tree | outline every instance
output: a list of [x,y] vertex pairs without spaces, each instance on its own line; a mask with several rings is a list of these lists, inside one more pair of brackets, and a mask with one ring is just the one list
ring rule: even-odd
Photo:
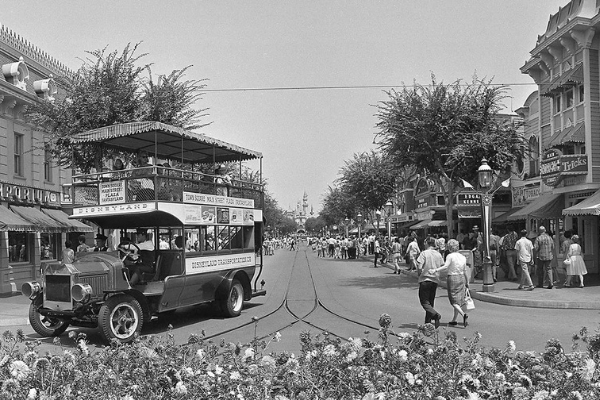
[[87,52],[90,57],[85,60],[79,70],[71,76],[56,78],[66,94],[53,102],[40,102],[28,110],[28,119],[50,133],[50,140],[46,145],[59,165],[76,168],[88,173],[91,168],[100,166],[99,152],[95,145],[73,145],[70,139],[73,134],[114,124],[147,120],[163,122],[187,129],[195,129],[206,125],[199,124],[199,119],[205,116],[205,110],[195,110],[191,107],[199,99],[201,90],[205,87],[201,81],[181,81],[187,69],[177,70],[166,76],[159,76],[157,84],[153,82],[149,64],[137,65],[146,54],[136,55],[139,44],[126,46],[122,52],[108,52],[104,49]]
[[389,100],[378,104],[379,147],[397,168],[414,168],[415,172],[425,175],[439,184],[444,193],[449,234],[453,238],[453,217],[452,212],[458,184],[461,180],[474,181],[482,158],[486,158],[491,168],[502,173],[508,172],[514,162],[524,158],[527,144],[517,125],[499,115],[506,88],[474,78],[472,83],[468,84],[458,81],[448,85],[439,82],[432,75],[432,84],[427,86],[416,84],[412,87],[405,87],[400,91],[388,91]]
[[351,218],[357,206],[356,198],[355,198],[354,193],[348,191],[338,186],[333,187],[329,186],[323,201],[323,207],[318,216],[325,222],[325,225],[332,225],[339,224],[341,220],[345,219],[347,217]]
[[313,217],[308,218],[305,222],[305,229],[306,227],[307,232],[316,233],[321,232],[321,231],[327,224],[325,220],[321,217],[319,216],[315,218]]
[[343,211],[348,212],[341,218],[354,216],[361,210],[371,214],[372,219],[374,219],[374,212],[381,209],[390,199],[393,195],[395,188],[396,171],[393,165],[386,156],[380,152],[373,151],[355,154],[352,160],[346,161],[340,172],[341,174],[337,181],[340,187],[340,193],[348,199],[346,206]]

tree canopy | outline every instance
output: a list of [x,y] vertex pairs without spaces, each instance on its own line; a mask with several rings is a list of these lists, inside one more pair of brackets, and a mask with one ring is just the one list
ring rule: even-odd
[[108,52],[106,48],[89,52],[81,67],[72,76],[56,77],[65,93],[53,102],[40,102],[28,110],[28,119],[50,133],[50,140],[46,145],[59,165],[74,167],[86,173],[98,163],[98,152],[94,145],[76,146],[72,145],[70,138],[73,134],[114,124],[148,120],[162,122],[187,129],[196,129],[208,125],[199,121],[206,116],[206,109],[194,109],[194,104],[201,98],[201,91],[205,86],[202,80],[182,80],[188,67],[174,71],[167,75],[159,75],[157,82],[153,81],[150,64],[138,64],[147,54],[136,54],[139,44],[126,46],[122,52]]
[[459,80],[451,84],[439,83],[433,75],[431,85],[414,84],[399,91],[388,91],[389,100],[380,103],[378,107],[378,131],[379,146],[383,156],[398,168],[414,168],[415,172],[431,178],[441,186],[445,192],[448,220],[452,218],[452,209],[455,186],[462,179],[473,182],[482,158],[486,158],[491,168],[499,172],[508,172],[514,162],[522,159],[525,155],[527,144],[514,119],[500,114],[506,88],[475,78],[470,84]]

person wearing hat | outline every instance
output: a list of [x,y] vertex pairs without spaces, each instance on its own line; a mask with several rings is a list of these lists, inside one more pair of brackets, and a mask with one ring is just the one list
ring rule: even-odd
[[104,235],[100,233],[97,233],[95,237],[95,246],[93,249],[94,252],[104,251],[108,251],[108,247],[106,246],[107,236]]

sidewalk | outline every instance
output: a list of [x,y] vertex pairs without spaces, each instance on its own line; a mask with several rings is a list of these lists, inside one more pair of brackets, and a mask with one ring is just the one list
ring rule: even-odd
[[[495,283],[493,292],[483,292],[483,283],[480,278],[470,283],[471,296],[476,300],[510,306],[540,308],[567,309],[595,309],[600,310],[600,276],[596,274],[589,274],[584,277],[585,288],[573,287],[563,289],[564,276],[560,276],[562,280],[559,285],[550,290],[545,288],[536,288],[532,291],[518,290],[518,282],[512,282],[501,279]],[[415,271],[407,271],[405,262],[400,264],[402,274],[414,277],[416,283],[418,277]],[[361,260],[373,262],[373,255],[360,256]],[[393,264],[387,263],[382,266],[393,270]],[[440,286],[445,288],[446,284],[444,279]],[[499,276],[502,277],[503,272],[499,271]],[[534,285],[537,281],[534,276]]]
[[[584,277],[585,288],[563,288],[562,283],[550,290],[541,287],[531,291],[517,290],[518,283],[501,280],[494,284],[494,292],[482,292],[482,282],[479,278],[470,284],[471,294],[475,300],[510,306],[541,308],[566,309],[593,309],[600,310],[600,276],[596,274],[589,274]],[[9,297],[0,297],[0,327],[16,326],[29,324],[28,317],[30,300],[18,292]],[[416,285],[417,279],[416,271],[406,271],[406,264],[400,264],[402,274],[413,277]],[[360,260],[373,262],[373,255],[369,256],[360,256]],[[385,263],[381,266],[393,270],[393,264]],[[440,285],[445,289],[445,281]]]

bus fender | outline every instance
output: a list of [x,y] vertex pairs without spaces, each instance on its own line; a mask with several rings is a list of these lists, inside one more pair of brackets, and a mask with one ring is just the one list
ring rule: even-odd
[[221,283],[217,289],[215,293],[215,300],[222,300],[227,298],[230,289],[234,280],[238,280],[242,284],[244,291],[244,300],[247,301],[252,298],[252,291],[251,286],[250,279],[246,273],[242,270],[232,270],[226,275]]

